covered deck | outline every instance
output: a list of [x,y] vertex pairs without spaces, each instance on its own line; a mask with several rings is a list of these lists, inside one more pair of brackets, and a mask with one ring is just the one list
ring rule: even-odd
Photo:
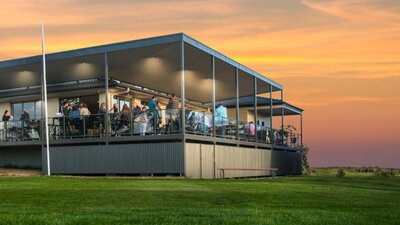
[[[300,151],[302,144],[302,129],[301,116],[303,110],[284,102],[282,86],[184,34],[180,33],[170,35],[56,53],[47,55],[47,82],[49,118],[48,117],[50,146],[103,145],[129,143],[183,142],[208,143],[292,151]],[[44,131],[42,60],[41,55],[25,58],[0,62],[0,79],[7,82],[0,83],[0,111],[10,110],[13,120],[0,122],[0,149],[12,146],[45,146]],[[120,106],[119,111],[125,103],[131,110],[133,105],[147,106],[153,96],[157,96],[161,109],[156,115],[145,111],[145,120],[137,119],[133,112],[128,119],[122,119],[118,112],[98,113],[99,105],[104,102],[108,111],[116,102]],[[91,115],[75,117],[60,115],[60,108],[65,100],[72,106],[86,102]],[[296,129],[284,123],[284,117],[298,115],[300,127]],[[178,97],[181,107],[174,110],[167,109],[168,101],[173,93]],[[227,114],[218,114],[219,107],[225,108]],[[29,114],[29,118],[22,117],[24,111]]]

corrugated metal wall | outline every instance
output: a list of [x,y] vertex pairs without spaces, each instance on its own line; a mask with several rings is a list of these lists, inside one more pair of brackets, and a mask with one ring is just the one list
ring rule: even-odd
[[41,146],[11,146],[9,147],[5,147],[0,149],[0,166],[13,166],[22,167],[37,168],[41,168],[42,164],[41,157]]
[[[185,158],[186,177],[196,179],[212,179],[215,171],[215,178],[219,178],[222,174],[215,168],[278,168],[277,174],[283,175],[300,174],[301,172],[301,158],[300,153],[279,151],[273,151],[266,149],[259,149],[239,147],[218,145],[197,144],[191,143],[186,143]],[[231,171],[225,170],[225,177],[235,177],[258,176],[270,175],[270,172],[260,171]]]
[[[182,143],[142,143],[138,144],[128,144],[75,146],[51,147],[50,156],[51,162],[50,162],[52,174],[128,174],[151,173],[174,174],[184,173],[184,155]],[[46,153],[43,150],[44,162]],[[46,167],[42,169],[45,171]]]

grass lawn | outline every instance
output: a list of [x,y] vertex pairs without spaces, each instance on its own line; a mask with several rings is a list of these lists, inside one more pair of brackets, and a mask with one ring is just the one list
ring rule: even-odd
[[295,224],[361,224],[400,224],[400,177],[389,177],[357,176],[338,178],[326,174],[307,177],[280,177],[275,180],[270,179],[256,180],[161,180],[118,178],[47,177],[43,176],[25,177],[0,177],[0,224],[103,224],[280,224],[284,225]]

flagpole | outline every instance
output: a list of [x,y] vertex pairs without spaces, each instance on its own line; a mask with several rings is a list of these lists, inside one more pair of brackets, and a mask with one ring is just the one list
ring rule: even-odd
[[49,142],[49,137],[48,118],[48,111],[47,94],[47,90],[46,71],[46,65],[45,46],[44,30],[44,26],[43,22],[41,27],[42,33],[42,43],[43,69],[43,87],[44,97],[44,101],[45,125],[45,138],[46,142],[47,168],[47,175],[49,176],[51,175],[50,166],[50,161]]

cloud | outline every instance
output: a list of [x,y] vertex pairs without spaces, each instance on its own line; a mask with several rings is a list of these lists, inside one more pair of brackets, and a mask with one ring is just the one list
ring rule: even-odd
[[394,1],[391,2],[382,0],[380,4],[379,1],[363,0],[348,0],[344,1],[336,0],[331,1],[309,0],[302,0],[302,4],[303,4],[311,9],[336,17],[344,19],[352,22],[361,23],[373,23],[386,24],[388,23],[395,24],[400,22],[400,15],[398,12],[400,9],[399,5]]
[[375,102],[388,100],[386,99],[374,97],[358,96],[345,96],[347,97],[342,97],[338,98],[339,101],[352,102]]

